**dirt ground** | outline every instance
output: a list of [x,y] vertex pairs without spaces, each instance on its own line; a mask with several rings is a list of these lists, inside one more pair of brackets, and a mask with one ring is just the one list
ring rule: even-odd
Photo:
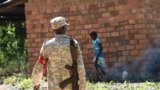
[[13,86],[9,85],[0,85],[0,90],[19,90],[18,87]]

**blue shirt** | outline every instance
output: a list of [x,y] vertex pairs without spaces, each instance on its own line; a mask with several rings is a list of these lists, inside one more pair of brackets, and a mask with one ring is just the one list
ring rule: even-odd
[[[95,40],[92,40],[92,47],[93,47],[93,51],[94,51],[96,57],[99,55],[99,57],[104,57],[104,55],[103,52],[101,52],[101,50],[100,50],[100,43],[101,43],[101,41],[100,38],[97,37]],[[101,54],[99,55],[99,53]],[[101,53],[100,52],[101,52]]]

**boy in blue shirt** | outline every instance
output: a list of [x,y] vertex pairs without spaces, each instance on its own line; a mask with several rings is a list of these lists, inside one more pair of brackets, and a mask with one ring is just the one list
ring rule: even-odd
[[97,34],[98,33],[94,31],[90,33],[90,35],[92,39],[92,45],[94,53],[95,54],[93,62],[95,66],[98,73],[103,77],[104,77],[106,73],[105,70],[106,66],[104,56],[102,44],[100,39]]

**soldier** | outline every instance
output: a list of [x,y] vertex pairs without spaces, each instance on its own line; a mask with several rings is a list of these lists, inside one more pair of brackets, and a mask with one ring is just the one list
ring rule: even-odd
[[[52,29],[55,34],[55,37],[50,39],[44,42],[41,48],[39,57],[37,62],[33,70],[32,75],[32,76],[34,87],[35,90],[38,90],[38,88],[40,84],[41,78],[42,80],[43,75],[46,75],[45,71],[47,71],[48,89],[49,90],[85,90],[85,86],[86,82],[84,65],[83,63],[81,50],[79,45],[77,41],[66,35],[67,27],[70,24],[66,23],[66,22],[64,17],[59,16],[54,18],[50,21]],[[74,89],[72,84],[74,84],[73,82],[65,84],[64,86],[62,83],[63,89],[60,84],[61,83],[68,78],[72,78],[75,74],[72,73],[77,73],[78,77],[77,80],[78,84],[78,89]],[[74,63],[73,62],[70,48],[71,42],[76,48],[77,46],[77,55],[76,64]],[[66,65],[71,66],[72,69],[74,68],[74,70],[71,70],[66,69]],[[73,67],[76,65],[76,68]],[[47,70],[44,68],[47,67]],[[75,70],[76,69],[78,70]]]

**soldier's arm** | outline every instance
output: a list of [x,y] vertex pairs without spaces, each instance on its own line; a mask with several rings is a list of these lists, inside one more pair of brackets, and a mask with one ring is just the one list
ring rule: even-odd
[[47,62],[45,62],[46,58],[44,52],[44,42],[41,48],[40,53],[40,54],[36,63],[33,69],[31,77],[33,82],[34,87],[35,87],[39,86],[44,73],[43,74],[44,70],[43,72],[44,68],[44,64]]
[[[39,86],[42,78],[43,76],[43,68],[42,64],[39,63],[39,60],[38,60],[35,65],[33,69],[31,77],[33,82],[34,87],[35,86]],[[39,57],[40,60],[41,56],[41,54]]]

